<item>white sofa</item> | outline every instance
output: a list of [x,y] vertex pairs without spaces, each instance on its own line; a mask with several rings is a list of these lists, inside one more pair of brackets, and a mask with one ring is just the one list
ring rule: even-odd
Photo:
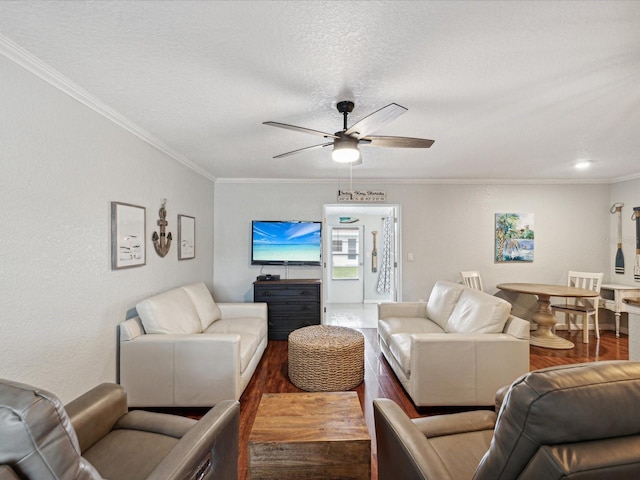
[[443,406],[494,405],[495,393],[500,387],[510,384],[521,375],[529,371],[529,322],[510,315],[511,305],[506,301],[483,292],[450,282],[437,281],[427,302],[382,303],[378,305],[378,337],[381,351],[416,406]]
[[141,301],[136,306],[138,316],[119,324],[119,383],[127,389],[130,406],[212,406],[223,400],[238,400],[249,382],[268,343],[267,303],[215,303],[205,283],[196,283],[172,289]]

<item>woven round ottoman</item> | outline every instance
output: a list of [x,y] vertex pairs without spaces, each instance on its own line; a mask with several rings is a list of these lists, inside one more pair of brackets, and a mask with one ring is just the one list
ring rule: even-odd
[[293,384],[299,388],[310,392],[337,391],[349,390],[359,385],[364,380],[364,336],[358,331],[345,327],[317,325],[296,329],[288,335],[288,371],[289,377]]

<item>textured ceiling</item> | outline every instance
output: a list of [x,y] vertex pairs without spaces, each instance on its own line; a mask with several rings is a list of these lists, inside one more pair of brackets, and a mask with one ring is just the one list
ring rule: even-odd
[[[640,1],[527,1],[509,2],[473,1],[371,1],[364,2],[328,1],[5,1],[0,2],[0,34],[80,87],[208,175],[219,178],[323,179],[346,175],[361,179],[609,181],[640,177]],[[343,120],[334,105],[345,98],[357,103],[349,124],[394,101],[409,111],[375,133],[435,139],[431,149],[398,149],[362,147],[363,164],[350,171],[332,162],[327,148],[275,160],[272,156],[323,142],[323,138],[261,125],[268,119],[332,133],[341,129]],[[572,165],[583,157],[594,162],[589,170],[577,171]]]

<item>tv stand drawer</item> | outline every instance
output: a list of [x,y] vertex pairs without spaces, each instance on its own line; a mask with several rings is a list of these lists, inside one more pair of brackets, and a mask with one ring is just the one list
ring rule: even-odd
[[321,324],[321,280],[300,279],[302,280],[254,281],[254,302],[265,302],[268,306],[269,328],[268,338],[274,340],[286,340],[291,331],[305,326]]

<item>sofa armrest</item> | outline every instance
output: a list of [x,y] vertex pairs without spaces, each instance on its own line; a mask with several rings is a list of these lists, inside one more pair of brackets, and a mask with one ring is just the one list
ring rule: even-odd
[[427,318],[427,304],[424,302],[402,302],[398,303],[378,303],[378,319],[393,317],[410,317],[414,318],[418,317]]
[[240,335],[236,334],[146,334],[120,344],[120,382],[127,390],[130,406],[139,406],[143,407],[179,405],[186,406],[210,406],[222,400],[238,398],[240,393],[240,376],[241,372],[240,351]]
[[219,403],[200,419],[193,428],[189,430],[147,478],[148,480],[199,479],[225,479],[238,478],[239,432],[239,401],[224,401]]
[[127,413],[128,409],[126,392],[120,385],[109,383],[103,383],[91,389],[65,406],[66,411],[78,438],[81,452],[85,451],[110,432],[119,419]]
[[222,318],[230,318],[253,317],[263,318],[266,321],[268,317],[267,308],[267,303],[257,302],[259,303],[217,303],[217,305],[220,309]]
[[529,342],[504,333],[494,334],[466,334],[430,333],[411,335],[411,371],[410,380],[414,402],[422,406],[451,404],[451,398],[458,398],[458,405],[495,405],[495,394],[500,387],[513,382],[516,378],[529,371]]
[[507,320],[503,329],[503,333],[511,335],[519,339],[530,339],[530,322],[516,316],[510,315]]
[[410,480],[419,479],[448,480],[452,477],[443,461],[428,440],[396,403],[389,399],[380,398],[373,401],[378,463],[378,480],[393,480],[402,479]]

